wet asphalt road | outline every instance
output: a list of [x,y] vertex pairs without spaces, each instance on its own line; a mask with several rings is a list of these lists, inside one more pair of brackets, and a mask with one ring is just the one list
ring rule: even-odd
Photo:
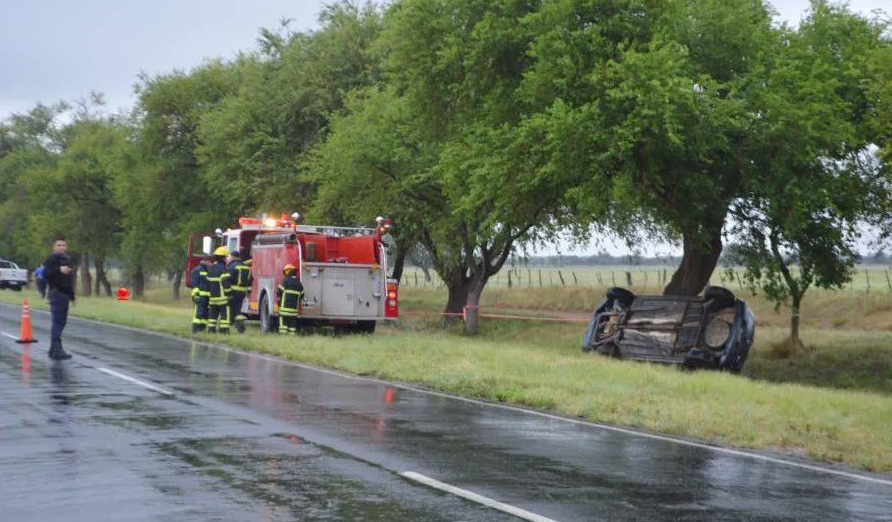
[[[49,315],[34,311],[35,345],[20,345],[0,335],[0,520],[167,520],[271,521],[276,520],[516,521],[520,518],[408,479],[399,473],[412,472],[501,502],[554,521],[622,520],[759,521],[763,520],[892,521],[892,476],[869,476],[864,480],[743,456],[409,390],[369,380],[356,379],[164,336],[72,319],[65,333],[66,348],[76,355],[72,361],[52,363],[47,358]],[[0,305],[0,331],[18,336],[20,309]]]

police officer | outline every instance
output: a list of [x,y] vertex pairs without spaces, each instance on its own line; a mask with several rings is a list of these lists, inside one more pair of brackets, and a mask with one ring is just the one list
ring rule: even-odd
[[253,282],[251,272],[250,260],[242,262],[242,256],[240,252],[233,252],[231,255],[232,260],[228,268],[232,285],[230,317],[233,318],[236,330],[240,333],[244,333],[246,317],[241,312],[242,306],[247,293],[250,289]]
[[287,264],[283,269],[284,279],[277,289],[278,310],[280,321],[279,332],[283,334],[296,334],[297,330],[298,317],[300,310],[300,304],[303,298],[304,288],[297,275],[295,266],[291,264]]
[[204,331],[207,326],[208,318],[209,294],[207,277],[208,273],[207,269],[212,263],[214,257],[210,255],[206,255],[199,264],[193,268],[190,278],[191,295],[195,306],[192,322],[192,333]]
[[61,360],[73,357],[63,349],[61,339],[62,333],[66,325],[70,302],[75,300],[73,284],[73,268],[70,260],[67,255],[68,248],[66,239],[62,236],[54,238],[53,251],[44,263],[44,277],[47,281],[52,320],[51,345],[48,355],[52,359]]
[[208,314],[207,331],[212,332],[229,333],[230,321],[230,308],[231,282],[230,275],[226,268],[225,261],[229,254],[227,247],[218,247],[214,252],[214,263],[207,270],[208,294]]

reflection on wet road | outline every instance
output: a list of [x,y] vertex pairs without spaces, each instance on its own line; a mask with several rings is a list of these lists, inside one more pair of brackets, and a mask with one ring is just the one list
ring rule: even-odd
[[[416,473],[539,516],[562,522],[597,520],[891,520],[892,482],[868,481],[605,430],[595,427],[403,389],[372,381],[349,378],[251,355],[132,330],[72,319],[66,332],[66,348],[75,353],[73,361],[52,364],[46,357],[46,343],[20,345],[0,336],[0,497],[4,502],[2,521],[50,519],[157,520],[387,520],[478,521],[523,519],[408,479]],[[0,332],[18,332],[18,309],[0,306]],[[35,313],[36,338],[47,338],[48,315]]]

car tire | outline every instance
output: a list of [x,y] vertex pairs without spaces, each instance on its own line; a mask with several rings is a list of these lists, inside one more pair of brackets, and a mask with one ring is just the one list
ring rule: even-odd
[[736,296],[731,291],[726,288],[718,286],[708,286],[704,292],[704,299],[714,301],[713,309],[719,309],[733,306],[736,300]]
[[630,307],[636,296],[633,292],[619,287],[612,287],[607,290],[607,298],[618,302],[625,308]]

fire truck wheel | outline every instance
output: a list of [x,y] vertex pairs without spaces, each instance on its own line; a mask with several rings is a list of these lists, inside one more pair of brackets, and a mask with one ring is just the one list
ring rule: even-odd
[[263,295],[260,301],[259,319],[260,327],[260,331],[263,333],[273,333],[276,331],[276,327],[274,319],[270,312],[267,296]]
[[375,332],[376,325],[376,321],[358,321],[355,327],[355,331],[359,333],[366,333],[371,334]]

